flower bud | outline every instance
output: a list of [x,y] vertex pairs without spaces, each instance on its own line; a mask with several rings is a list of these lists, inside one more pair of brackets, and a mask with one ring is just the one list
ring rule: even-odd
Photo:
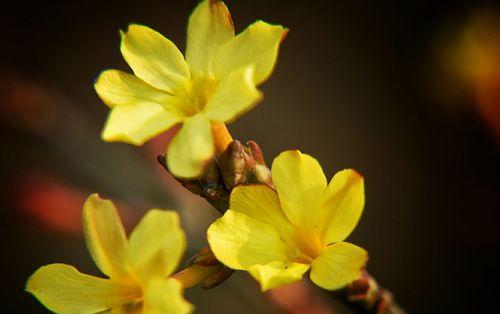
[[222,266],[219,270],[212,275],[207,278],[202,284],[202,288],[207,289],[211,289],[217,286],[222,283],[226,280],[236,271],[225,266]]

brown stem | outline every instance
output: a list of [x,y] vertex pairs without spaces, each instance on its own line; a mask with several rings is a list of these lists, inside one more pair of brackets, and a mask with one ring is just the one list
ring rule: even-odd
[[344,299],[355,305],[366,312],[380,314],[404,314],[406,313],[395,301],[391,292],[381,287],[374,278],[365,270],[364,270],[361,277],[350,284],[340,293],[343,295]]

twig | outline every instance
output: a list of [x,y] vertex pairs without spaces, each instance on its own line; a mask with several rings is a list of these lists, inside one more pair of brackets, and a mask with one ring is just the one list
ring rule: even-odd
[[[222,214],[229,208],[229,198],[231,190],[237,185],[258,183],[273,186],[270,170],[265,164],[262,152],[257,144],[252,141],[243,146],[239,141],[235,140],[228,144],[226,149],[211,164],[207,169],[205,175],[195,180],[186,180],[175,178],[188,190],[204,198]],[[382,288],[368,272],[364,270],[361,278],[354,281],[345,288],[332,294],[331,295],[351,305],[364,313],[389,314],[402,314],[406,313],[394,300],[391,292]],[[205,248],[190,259],[187,268],[172,276],[178,278],[187,278],[190,287],[200,282],[203,287],[209,289],[217,286],[230,277],[234,270],[228,268],[217,260],[209,248]],[[159,163],[168,171],[164,154],[158,156]],[[304,298],[308,298],[311,292],[303,289]]]

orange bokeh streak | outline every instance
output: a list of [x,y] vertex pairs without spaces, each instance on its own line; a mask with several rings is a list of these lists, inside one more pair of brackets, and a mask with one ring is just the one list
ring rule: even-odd
[[[493,75],[486,77],[478,77],[473,80],[473,92],[477,106],[482,117],[494,134],[498,142],[500,142],[500,71]],[[499,55],[500,57],[500,50]]]
[[50,176],[45,177],[41,175],[29,175],[20,181],[20,192],[18,196],[19,205],[23,212],[35,217],[38,220],[52,229],[55,229],[76,235],[81,234],[82,228],[81,214],[82,206],[88,194],[88,193],[80,189],[65,184]]

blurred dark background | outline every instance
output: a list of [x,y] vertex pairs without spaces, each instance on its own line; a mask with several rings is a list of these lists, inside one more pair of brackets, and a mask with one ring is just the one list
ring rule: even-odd
[[[238,32],[257,19],[290,27],[290,32],[282,46],[276,71],[262,87],[266,97],[259,106],[229,126],[234,137],[243,141],[253,139],[260,144],[269,163],[280,152],[293,147],[317,157],[329,178],[341,168],[355,168],[365,176],[367,203],[362,220],[349,240],[368,249],[371,259],[367,267],[383,285],[393,291],[399,303],[411,313],[478,313],[496,305],[498,292],[500,184],[500,6],[484,1],[226,1]],[[157,166],[154,156],[164,150],[169,134],[138,148],[100,142],[99,135],[108,110],[93,91],[93,82],[99,72],[107,67],[130,71],[120,55],[118,30],[136,21],[160,31],[184,50],[187,19],[197,1],[156,1],[8,2],[0,14],[0,176],[2,244],[3,250],[1,283],[5,313],[46,313],[42,306],[23,290],[26,279],[38,266],[54,262],[70,263],[86,273],[98,274],[84,246],[80,224],[81,203],[90,192],[99,192],[116,200],[128,229],[135,224],[145,210],[153,206],[180,210],[190,241],[189,254],[204,246],[204,229],[218,214],[203,201],[186,193]],[[274,313],[278,311],[249,278],[241,273],[211,292],[194,289],[186,294],[202,313]]]

